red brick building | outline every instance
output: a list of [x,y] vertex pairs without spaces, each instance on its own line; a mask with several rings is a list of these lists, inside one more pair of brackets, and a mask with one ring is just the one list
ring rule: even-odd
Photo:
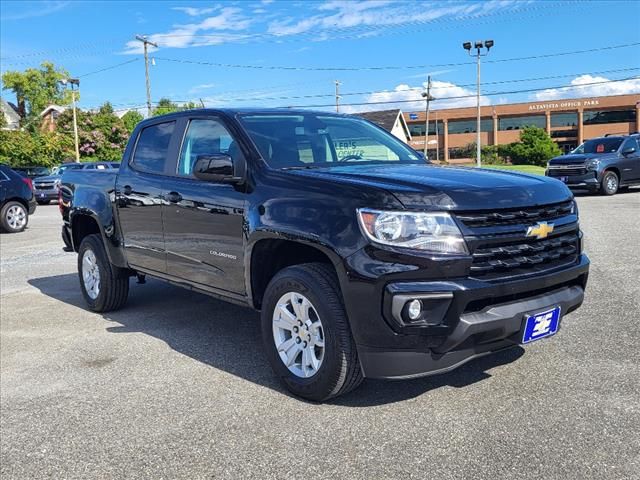
[[[532,125],[544,128],[564,151],[569,151],[587,139],[608,134],[627,134],[640,131],[640,94],[634,94],[576,99],[569,99],[486,106],[481,107],[481,136],[483,145],[507,144],[518,140],[522,128]],[[457,162],[469,162],[466,146],[476,141],[476,107],[431,110],[429,119],[428,154],[429,158]],[[411,135],[410,145],[417,150],[424,150],[425,132],[425,111],[404,113]]]

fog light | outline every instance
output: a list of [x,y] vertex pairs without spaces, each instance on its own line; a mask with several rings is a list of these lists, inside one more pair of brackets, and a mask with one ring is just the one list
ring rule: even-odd
[[419,318],[422,312],[422,303],[420,300],[416,299],[410,302],[408,307],[407,312],[408,315],[411,320],[415,320]]

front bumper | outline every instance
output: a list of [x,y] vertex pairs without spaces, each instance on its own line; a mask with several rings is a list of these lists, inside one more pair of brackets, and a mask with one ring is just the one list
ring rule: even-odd
[[[473,359],[519,344],[523,322],[526,315],[540,312],[559,305],[563,316],[579,307],[583,301],[590,262],[585,255],[580,255],[578,262],[573,265],[541,275],[497,282],[482,281],[469,278],[461,278],[442,281],[404,281],[400,279],[384,284],[380,293],[383,299],[383,321],[371,321],[375,313],[371,299],[376,286],[357,285],[359,302],[355,305],[350,296],[354,291],[354,281],[346,287],[345,301],[364,375],[370,378],[400,379],[431,375],[449,371]],[[401,294],[405,298],[426,295],[428,299],[435,293],[436,298],[430,306],[437,318],[434,326],[408,327],[397,320],[397,309],[393,310],[393,298]],[[450,298],[440,294],[451,293]]]
[[49,201],[58,199],[58,189],[46,189],[40,190],[34,187],[34,196],[36,200],[40,201],[45,200],[49,200]]
[[593,171],[589,171],[583,175],[561,176],[549,176],[550,178],[554,178],[561,181],[570,188],[597,190],[600,188],[600,181],[598,177],[597,172]]

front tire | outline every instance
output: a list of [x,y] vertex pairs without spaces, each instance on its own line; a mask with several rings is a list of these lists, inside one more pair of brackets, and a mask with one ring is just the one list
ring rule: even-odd
[[127,299],[129,287],[129,277],[126,271],[112,265],[109,261],[100,235],[96,234],[87,235],[82,241],[78,253],[78,272],[82,293],[89,308],[96,312],[106,312],[116,310],[123,306]]
[[22,203],[15,201],[10,201],[5,204],[0,211],[0,226],[4,232],[15,233],[22,232],[27,227],[29,219],[28,210]]
[[261,317],[263,341],[268,359],[272,367],[288,389],[295,395],[314,401],[324,401],[344,394],[354,389],[362,382],[363,378],[356,350],[334,271],[327,265],[319,263],[308,263],[283,269],[270,281],[264,296]]
[[608,171],[604,174],[601,185],[601,190],[602,194],[609,196],[617,193],[619,186],[619,181],[618,177],[614,171]]

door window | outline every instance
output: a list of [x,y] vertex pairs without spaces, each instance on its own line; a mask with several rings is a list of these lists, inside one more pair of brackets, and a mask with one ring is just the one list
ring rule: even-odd
[[152,125],[143,129],[140,134],[138,140],[133,158],[132,164],[138,169],[152,173],[156,173],[160,174],[164,173],[165,165],[167,161],[169,146],[176,122],[166,122]]
[[621,149],[621,151],[623,151],[629,148],[635,148],[637,153],[639,149],[638,148],[638,144],[635,138],[628,138],[623,145]]
[[235,160],[240,153],[236,143],[230,133],[220,121],[216,119],[194,119],[190,121],[182,146],[178,166],[178,174],[185,176],[192,176],[193,168],[199,156],[204,155],[226,154],[231,156]]

